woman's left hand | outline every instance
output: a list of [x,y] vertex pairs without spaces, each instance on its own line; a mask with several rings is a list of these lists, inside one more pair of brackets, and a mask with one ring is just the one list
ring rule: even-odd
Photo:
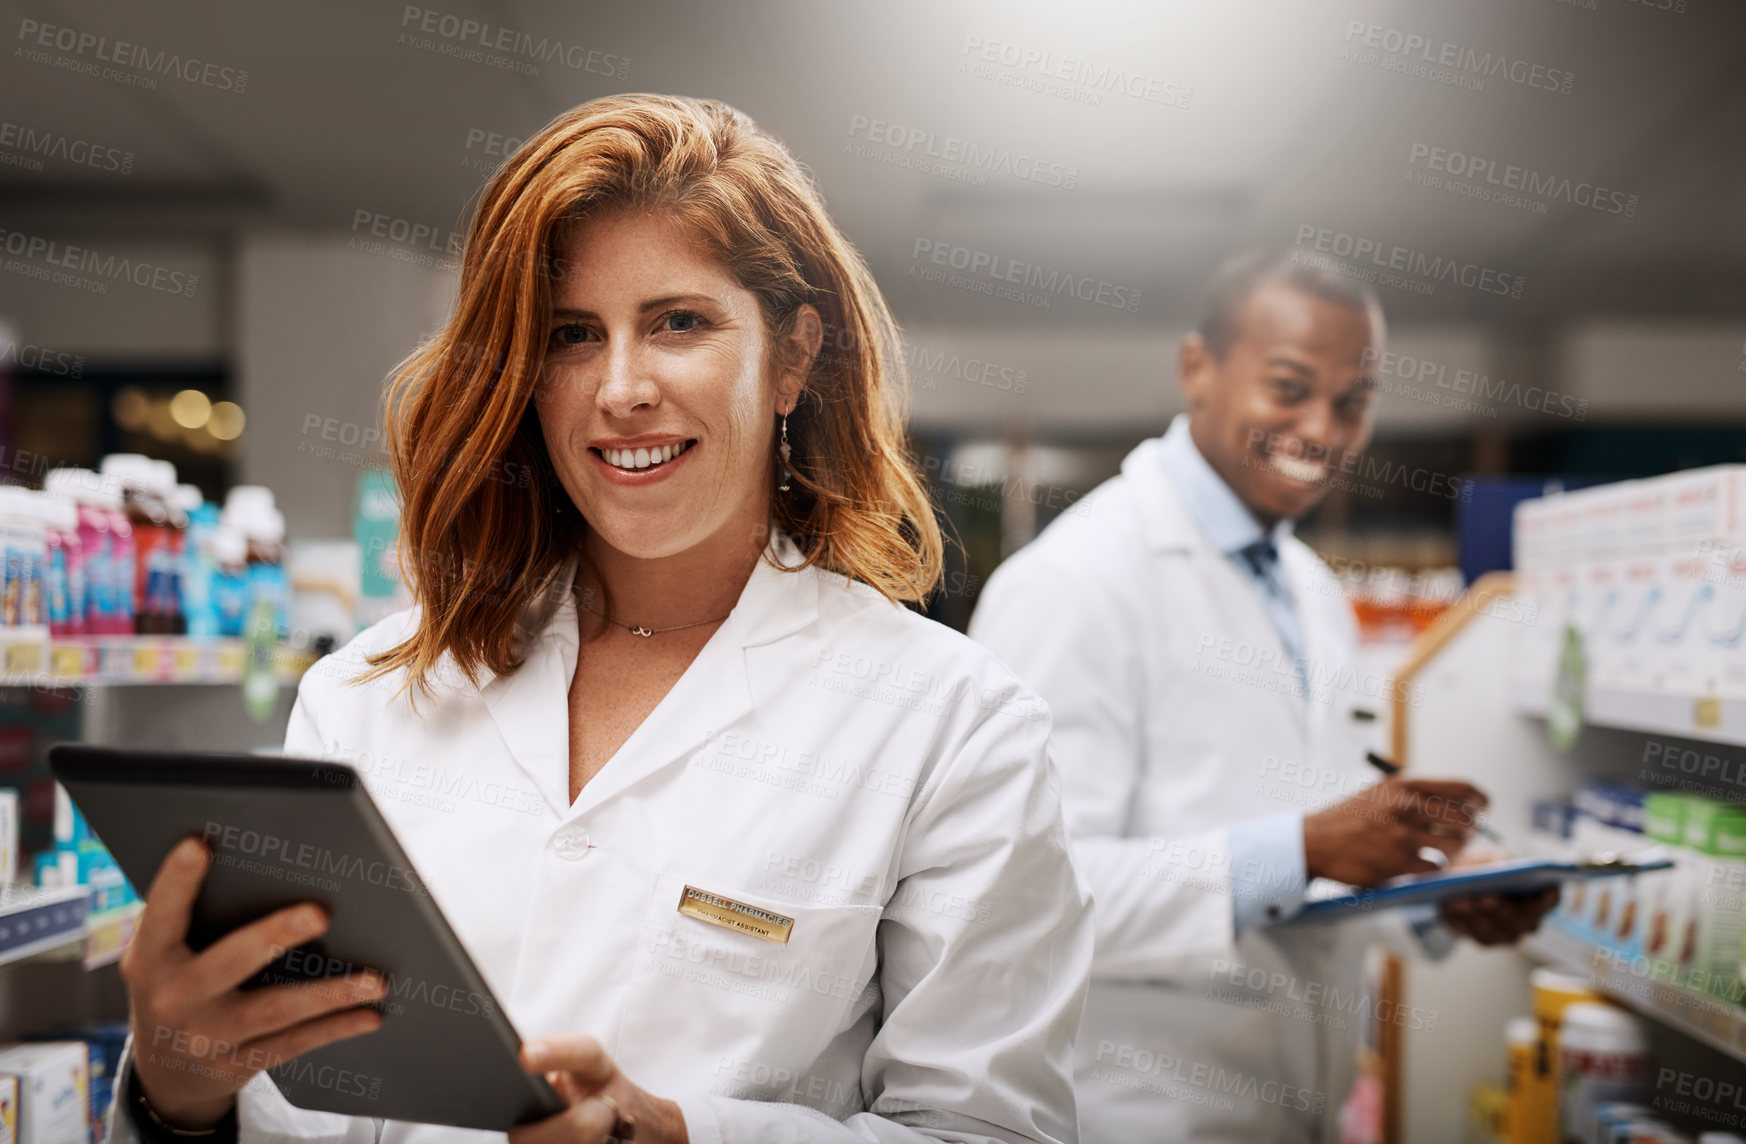
[[522,1064],[529,1072],[544,1073],[547,1080],[569,1104],[568,1109],[549,1118],[510,1130],[509,1144],[601,1144],[633,1140],[638,1144],[688,1144],[688,1135],[677,1103],[656,1097],[629,1081],[594,1037],[574,1036],[524,1043],[521,1052]]

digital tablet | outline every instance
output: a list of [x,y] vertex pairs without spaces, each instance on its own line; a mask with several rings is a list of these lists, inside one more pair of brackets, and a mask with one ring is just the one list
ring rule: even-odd
[[560,1112],[566,1104],[543,1078],[526,1072],[519,1063],[520,1036],[450,927],[353,769],[338,763],[282,757],[124,750],[58,744],[48,752],[51,769],[137,890],[144,894],[169,850],[190,834],[204,839],[214,856],[197,901],[187,941],[202,950],[227,933],[286,906],[311,900],[325,908],[331,922],[322,937],[288,952],[244,988],[376,970],[389,982],[380,1029],[303,1054],[267,1072],[289,1102],[302,1108],[349,1115],[499,1131]]

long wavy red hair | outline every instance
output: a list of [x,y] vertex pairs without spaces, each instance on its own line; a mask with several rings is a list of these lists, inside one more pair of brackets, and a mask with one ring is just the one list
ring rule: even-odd
[[569,229],[597,211],[624,207],[670,211],[759,300],[771,346],[780,345],[804,303],[815,307],[825,324],[825,346],[810,368],[800,406],[789,417],[791,493],[772,493],[770,522],[794,536],[807,562],[864,582],[894,601],[921,602],[941,580],[943,540],[904,439],[902,405],[907,388],[897,326],[861,257],[831,220],[812,180],[783,146],[742,113],[718,101],[633,93],[597,99],[563,114],[523,144],[490,179],[471,219],[455,310],[445,326],[398,367],[387,394],[386,436],[402,501],[400,560],[421,610],[417,630],[404,642],[370,658],[364,680],[401,668],[420,689],[445,652],[471,680],[481,667],[502,675],[519,668],[519,621],[580,542],[587,523],[572,509],[546,451],[532,398],[542,373],[555,275],[562,272],[561,246]]

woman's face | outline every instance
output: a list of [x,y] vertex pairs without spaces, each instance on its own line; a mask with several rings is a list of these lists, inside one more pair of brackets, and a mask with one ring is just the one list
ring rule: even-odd
[[[663,213],[617,211],[583,222],[570,236],[554,286],[544,373],[534,399],[542,433],[560,481],[591,529],[591,543],[602,542],[628,556],[645,559],[677,555],[711,542],[732,544],[755,534],[761,549],[772,484],[776,414],[791,408],[804,381],[804,368],[777,369],[771,359],[757,298]],[[800,330],[822,329],[808,306]]]

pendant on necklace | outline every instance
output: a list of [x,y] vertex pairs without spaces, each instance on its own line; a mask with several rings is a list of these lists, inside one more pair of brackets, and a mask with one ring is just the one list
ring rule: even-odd
[[634,635],[645,638],[648,638],[655,634],[653,630],[645,627],[637,626],[631,626],[628,630]]

